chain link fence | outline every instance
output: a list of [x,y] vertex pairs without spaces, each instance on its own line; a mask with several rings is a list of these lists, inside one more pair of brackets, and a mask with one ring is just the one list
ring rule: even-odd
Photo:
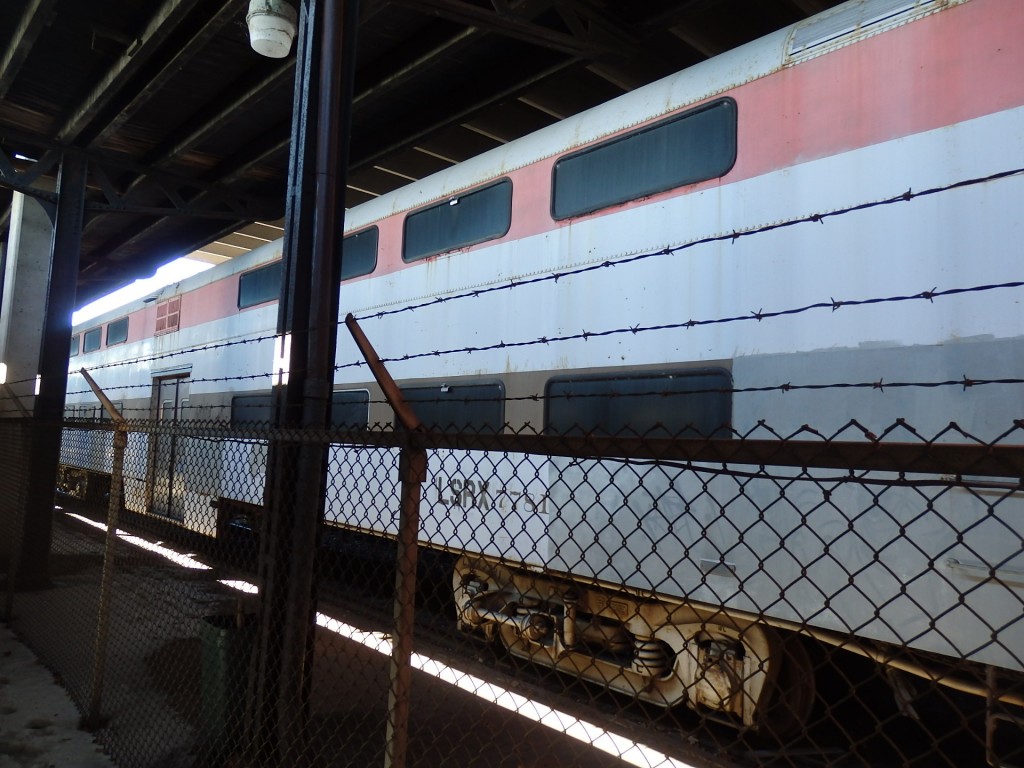
[[[357,432],[293,431],[215,421],[119,422],[90,417],[65,422],[46,590],[6,591],[11,625],[62,681],[101,742],[119,766],[290,765],[497,766],[948,766],[1024,764],[1024,560],[1022,423],[1009,424],[999,440],[983,443],[953,427],[925,438],[900,422],[878,438],[853,424],[826,437],[809,430],[782,438],[763,425],[748,435],[595,435],[568,428],[557,434],[497,434],[372,428]],[[0,502],[10,572],[17,569],[32,422],[0,421],[6,492]],[[307,502],[324,497],[322,517]]]

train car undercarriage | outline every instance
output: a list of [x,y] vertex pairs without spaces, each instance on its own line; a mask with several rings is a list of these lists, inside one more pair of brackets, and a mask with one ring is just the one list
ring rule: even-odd
[[521,570],[515,570],[489,559],[465,556],[456,562],[453,581],[459,628],[464,631],[480,630],[489,641],[500,641],[513,656],[551,667],[645,702],[669,708],[683,704],[710,718],[741,729],[781,738],[801,727],[810,713],[815,697],[813,668],[805,648],[794,638],[761,623],[741,620],[714,608],[652,599]]
[[779,628],[737,613],[710,606],[627,592],[545,573],[512,568],[489,558],[464,555],[456,560],[453,583],[459,629],[481,632],[488,641],[499,642],[515,657],[541,664],[644,702],[668,708],[684,705],[702,716],[746,732],[780,741],[807,726],[817,696],[815,667],[798,633],[885,666],[894,703],[900,712],[920,721],[910,701],[915,679],[975,698],[984,717],[984,736],[990,765],[998,765],[996,735],[1000,725],[1024,726],[1024,679],[1019,673],[976,664],[950,669],[932,654],[923,654],[918,664],[884,650],[824,631]]

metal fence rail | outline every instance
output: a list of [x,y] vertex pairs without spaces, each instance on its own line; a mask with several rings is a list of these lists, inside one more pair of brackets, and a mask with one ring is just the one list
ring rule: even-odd
[[[1024,424],[1013,423],[996,442],[980,441],[953,428],[924,438],[902,422],[877,437],[853,425],[825,437],[809,429],[784,439],[763,425],[755,433],[720,438],[458,433],[380,429],[357,432],[294,431],[218,422],[66,421],[47,590],[10,593],[14,628],[61,678],[101,741],[120,766],[267,765],[573,766],[774,765],[1024,765],[1024,439]],[[316,563],[314,632],[300,654],[301,707],[280,705],[270,675],[291,653],[259,627],[270,610],[259,588],[275,575],[266,537],[281,535],[266,511],[267,465],[288,445],[323,450],[326,494],[317,547],[285,550]],[[14,536],[22,523],[27,421],[0,421],[9,494],[0,504],[0,525]],[[281,746],[271,732],[284,723],[302,738]]]

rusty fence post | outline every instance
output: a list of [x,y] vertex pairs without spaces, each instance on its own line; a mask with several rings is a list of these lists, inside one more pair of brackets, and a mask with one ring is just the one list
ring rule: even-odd
[[427,455],[425,449],[408,446],[402,448],[399,466],[401,485],[401,498],[394,606],[394,632],[390,668],[390,682],[385,760],[385,768],[405,768],[407,755],[409,714],[411,701],[411,660],[413,645],[418,548],[419,511],[422,484],[427,478]]
[[128,439],[127,423],[121,414],[84,368],[79,370],[114,423],[112,468],[107,519],[107,525],[97,618],[90,692],[90,702],[85,724],[89,727],[98,728],[102,723],[101,706],[105,674],[111,595],[115,566],[119,514],[123,496],[123,477],[124,457]]
[[419,511],[422,487],[427,478],[427,452],[417,444],[416,435],[423,431],[423,426],[353,316],[348,314],[345,323],[398,420],[409,435],[409,443],[402,448],[399,465],[401,493],[394,607],[393,613],[395,625],[391,655],[387,734],[385,750],[385,768],[406,768],[409,714],[411,701],[411,658],[413,645],[418,549]]

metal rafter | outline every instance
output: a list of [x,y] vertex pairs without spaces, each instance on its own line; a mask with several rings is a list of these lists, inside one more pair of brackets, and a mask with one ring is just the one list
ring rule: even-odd
[[677,38],[706,58],[710,58],[721,53],[724,49],[722,45],[710,39],[707,35],[699,33],[692,25],[677,25],[672,27],[669,31]]
[[[278,65],[270,74],[245,88],[229,91],[235,94],[230,100],[225,97],[222,108],[211,116],[173,136],[143,159],[142,166],[132,170],[137,175],[118,196],[126,201],[135,192],[143,188],[151,176],[167,177],[159,170],[218,130],[222,130],[231,115],[245,104],[280,86],[282,80],[291,76],[295,63],[289,60]],[[229,195],[226,190],[214,190],[213,186],[226,186],[240,177],[239,170],[247,170],[280,150],[287,144],[287,139],[273,141],[270,151],[263,147],[251,158],[235,158],[230,167],[234,169],[229,175],[206,174],[210,181],[187,180],[176,176],[181,185],[208,189],[212,196],[205,196],[197,201],[193,199],[185,202],[183,207],[167,210],[166,214],[210,210],[196,203],[225,200],[228,210],[211,215],[218,218],[235,218],[239,226],[252,220],[277,218],[280,212],[266,200],[255,198],[256,205],[240,205],[233,199],[248,200],[245,196]],[[160,209],[125,205],[112,205],[98,210],[148,213],[161,216]],[[85,232],[92,230],[100,223],[96,217],[86,223]],[[205,217],[211,213],[196,213]]]
[[523,16],[515,6],[505,3],[500,4],[501,10],[490,10],[458,0],[394,0],[394,4],[469,26],[477,27],[528,43],[548,48],[573,57],[597,57],[619,53],[622,45],[632,48],[633,42],[609,24],[604,23],[592,10],[581,5],[564,1],[557,4],[556,9],[572,33],[565,33],[542,26]]
[[[286,150],[290,141],[290,121],[285,121],[226,160],[207,176],[217,179],[217,183],[226,186],[246,175],[252,168]],[[107,242],[95,251],[94,264],[108,264],[112,254],[123,248],[137,243],[172,226],[173,222],[166,218],[161,218],[132,230],[124,236]],[[222,194],[216,189],[206,189],[184,201],[187,206],[199,208],[218,202]],[[256,215],[254,211],[251,216],[237,216],[234,223],[237,228],[256,219],[273,219],[279,217],[272,212],[268,215]],[[217,236],[230,232],[229,228],[219,232]]]
[[648,34],[654,31],[670,28],[681,24],[685,21],[691,20],[694,15],[711,10],[722,5],[721,0],[687,0],[671,4],[669,8],[664,12],[646,19],[636,31],[640,34]]
[[117,95],[130,78],[137,73],[156,52],[200,0],[165,0],[155,12],[134,45],[124,52],[106,74],[101,77],[91,92],[72,113],[55,135],[56,140],[67,143],[73,143],[97,116]]
[[[280,203],[257,196],[238,195],[227,191],[226,185],[237,179],[238,168],[244,170],[264,160],[270,153],[264,147],[261,152],[251,150],[248,164],[242,160],[236,160],[229,175],[210,181],[197,180],[128,161],[108,158],[98,153],[79,150],[52,142],[42,142],[43,154],[27,168],[19,170],[13,159],[0,146],[0,187],[12,189],[45,201],[56,202],[55,193],[36,183],[56,166],[62,156],[69,154],[81,155],[89,160],[91,187],[101,192],[106,201],[94,198],[86,201],[86,210],[96,212],[139,213],[158,216],[190,216],[234,220],[277,218]],[[132,173],[137,177],[126,191],[121,191],[111,182],[109,174],[114,171]],[[133,198],[133,192],[152,194],[154,187],[167,205],[156,205]],[[7,131],[8,136],[17,136],[16,132]],[[279,148],[279,142],[274,142],[274,152]]]
[[157,72],[140,88],[130,97],[128,101],[108,123],[97,131],[90,139],[89,145],[94,146],[102,142],[119,129],[162,88],[173,78],[228,24],[237,21],[239,15],[245,7],[245,0],[229,0],[209,19],[200,28],[183,47],[175,49],[170,56],[161,62]]
[[[481,109],[515,95],[532,84],[576,63],[578,59],[567,59],[539,72],[531,73],[527,78],[513,78],[500,90],[488,90],[485,97],[469,103],[454,93],[451,100],[438,100],[432,113],[438,117],[414,135],[407,135],[403,129],[402,136],[383,136],[375,146],[353,146],[350,169],[354,171],[371,166],[381,158],[400,148],[410,146],[424,136],[443,127],[462,123]],[[226,185],[242,177],[255,166],[285,151],[289,143],[290,124],[283,122],[279,126],[266,132],[263,136],[227,159],[206,176]],[[150,223],[116,240],[104,244],[96,253],[96,261],[105,263],[113,253],[161,231],[168,225],[163,220]],[[203,201],[205,196],[201,195],[188,201],[191,206]],[[494,79],[489,77],[489,82],[494,84]]]
[[0,99],[3,99],[14,82],[39,34],[46,25],[56,0],[30,0],[23,13],[21,19],[10,40],[6,41],[6,49],[0,57]]
[[789,0],[790,4],[792,5],[804,15],[809,16],[814,15],[827,9],[831,5],[821,0]]
[[[41,134],[26,140],[3,128],[4,147],[0,159],[0,187],[42,194],[45,171],[12,160],[15,151],[42,159],[48,150],[89,147],[91,234],[83,265],[99,254],[104,284],[114,272],[127,276],[132,262],[172,241],[178,245],[233,222],[239,225],[270,206],[258,195],[234,192],[230,188],[266,191],[280,175],[289,135],[283,120],[246,147],[222,143],[260,102],[278,103],[295,71],[292,58],[277,62],[255,59],[235,82],[192,114],[178,114],[165,126],[137,123],[152,110],[175,110],[169,93],[207,61],[218,61],[218,45],[238,46],[246,0],[152,0],[130,33],[110,32],[124,46],[84,51],[91,73],[85,85],[62,91],[50,65],[63,61],[60,49],[31,73],[41,42],[67,38],[69,15],[55,12],[79,0],[21,0],[3,12],[4,26],[0,39],[0,100],[16,92],[17,99],[2,101],[6,120]],[[743,0],[669,0],[647,4],[610,3],[603,0],[363,0],[361,19],[367,40],[357,77],[362,88],[356,98],[356,142],[351,167],[359,184],[375,193],[438,168],[432,159],[426,172],[390,158],[403,150],[452,162],[488,148],[488,141],[464,129],[467,125],[487,135],[512,139],[535,122],[527,114],[521,127],[505,126],[491,108],[511,98],[558,119],[578,111],[580,99],[564,93],[578,83],[598,85],[602,98],[614,91],[630,90],[723,48],[715,28],[743,5]],[[834,6],[839,0],[763,0],[769,15],[751,19],[752,33],[774,18],[781,24]],[[536,84],[565,69],[575,69],[584,80],[565,80],[548,91],[533,93]],[[460,149],[433,148],[430,136],[444,130]],[[19,85],[38,75],[40,88],[27,101]],[[132,158],[136,166],[107,162],[119,151]],[[212,169],[175,171],[194,154],[199,167]],[[134,213],[115,227],[108,213]],[[181,215],[226,217],[181,223]],[[0,193],[0,229],[9,196]],[[57,136],[40,126],[56,120]],[[115,147],[105,157],[98,147]]]
[[51,149],[43,153],[39,159],[33,162],[26,168],[19,170],[16,163],[6,150],[0,147],[0,186],[52,203],[56,203],[56,193],[50,188],[39,187],[35,184],[47,173],[59,165],[61,154],[60,150]]
[[[81,271],[81,284],[103,285],[108,284],[114,287],[138,276],[141,270],[133,266],[136,262],[121,261],[111,258],[112,254],[124,247],[141,244],[149,237],[169,227],[170,219],[163,218],[155,222],[140,222],[125,228],[117,240],[101,246],[106,252],[105,256],[93,258],[87,267]],[[238,229],[243,222],[235,222],[207,229],[198,227],[194,232],[173,241],[165,250],[191,251],[216,240]],[[152,266],[148,261],[145,266]]]
[[396,126],[395,131],[375,133],[371,142],[365,139],[352,142],[351,169],[356,170],[378,164],[386,157],[396,152],[415,145],[429,135],[447,127],[464,123],[480,110],[509,98],[514,98],[531,85],[577,64],[581,59],[571,58],[556,63],[541,70],[532,72],[524,78],[507,78],[504,83],[493,75],[487,79],[492,87],[476,100],[459,99],[459,94],[452,94],[447,98],[436,98],[429,113],[421,113],[416,127],[411,129],[408,125]]
[[419,71],[446,56],[456,54],[480,36],[481,30],[475,27],[469,27],[437,45],[415,59],[386,74],[373,84],[362,89],[354,98],[354,108],[359,108],[380,100],[404,84],[412,81]]
[[169,137],[145,157],[144,162],[157,167],[162,167],[200,144],[215,132],[224,129],[225,124],[247,104],[255,103],[293,77],[294,71],[294,60],[288,59],[276,65],[271,72],[245,83],[234,83],[217,97],[215,103],[221,105],[217,110],[206,114],[202,120],[193,122]]

